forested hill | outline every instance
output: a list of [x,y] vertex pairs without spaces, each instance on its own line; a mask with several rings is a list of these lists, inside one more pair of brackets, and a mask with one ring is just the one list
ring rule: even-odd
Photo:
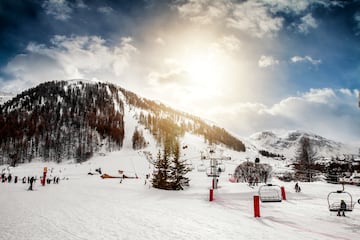
[[221,128],[209,125],[200,119],[191,115],[177,111],[156,102],[139,97],[133,93],[109,83],[92,82],[83,80],[73,80],[71,81],[56,81],[44,83],[23,92],[0,106],[0,164],[8,163],[12,165],[19,163],[28,162],[35,158],[40,158],[46,161],[55,161],[60,162],[64,159],[75,159],[80,162],[87,159],[100,150],[112,151],[121,149],[125,135],[124,118],[124,104],[136,109],[138,122],[151,132],[160,144],[168,134],[180,137],[187,132],[204,136],[204,139],[210,143],[221,144],[238,151],[245,151],[244,144]]

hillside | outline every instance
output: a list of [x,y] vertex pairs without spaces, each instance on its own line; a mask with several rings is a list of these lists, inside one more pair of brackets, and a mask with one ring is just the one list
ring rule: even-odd
[[[125,136],[131,141],[134,149],[144,148],[149,140],[143,136],[150,133],[157,140],[157,144],[161,145],[166,135],[172,135],[180,137],[187,133],[203,136],[205,142],[209,144],[220,144],[237,151],[245,151],[245,145],[222,128],[208,124],[197,117],[178,111],[156,102],[142,98],[131,92],[109,83],[94,82],[83,80],[74,80],[70,81],[56,81],[44,83],[23,92],[0,106],[0,163],[7,163],[14,165],[30,161],[36,157],[47,161],[60,162],[65,159],[75,159],[80,162],[90,158],[95,153],[102,151],[112,151],[121,149],[123,145]],[[126,126],[125,118],[137,122],[131,129]],[[133,111],[124,111],[128,109]]]

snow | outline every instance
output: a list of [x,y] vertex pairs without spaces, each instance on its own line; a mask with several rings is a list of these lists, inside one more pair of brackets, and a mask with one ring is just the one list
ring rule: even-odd
[[[189,174],[191,187],[181,191],[165,191],[149,187],[149,183],[145,184],[145,175],[151,172],[151,166],[141,152],[125,148],[120,151],[109,153],[105,156],[97,156],[82,164],[68,162],[62,164],[38,162],[26,164],[10,169],[13,176],[41,175],[44,167],[48,168],[48,176],[60,176],[60,183],[41,186],[38,180],[34,187],[34,191],[27,191],[28,184],[0,183],[0,191],[3,197],[0,198],[1,232],[0,239],[75,239],[246,239],[357,239],[360,232],[360,211],[357,203],[352,213],[347,213],[347,217],[339,217],[327,210],[327,194],[342,187],[322,182],[308,183],[300,183],[303,192],[297,194],[293,189],[294,183],[285,183],[273,178],[271,183],[286,187],[287,200],[280,203],[261,203],[261,218],[253,218],[253,196],[257,194],[258,186],[251,188],[245,183],[232,183],[228,181],[229,175],[243,159],[240,153],[237,157],[235,152],[226,152],[233,155],[233,160],[226,162],[226,172],[221,175],[218,189],[214,190],[214,202],[208,200],[211,181],[203,172],[197,172],[196,168]],[[188,135],[182,141],[190,146],[183,151],[184,157],[192,158],[193,165],[201,164],[200,158],[194,157],[205,144],[200,137]],[[119,179],[101,179],[99,175],[87,175],[89,171],[93,172],[100,166],[104,174],[117,175],[119,169],[123,170],[125,175],[132,176],[138,175],[139,179],[124,179],[120,185]],[[360,197],[360,187],[346,185],[346,190],[352,194],[354,202]]]

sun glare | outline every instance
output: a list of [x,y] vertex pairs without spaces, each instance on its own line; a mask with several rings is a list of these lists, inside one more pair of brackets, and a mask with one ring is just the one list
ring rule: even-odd
[[222,67],[218,59],[212,54],[208,54],[201,56],[191,56],[185,60],[185,70],[188,74],[190,80],[193,85],[206,88],[211,88],[215,87],[221,82],[222,72]]

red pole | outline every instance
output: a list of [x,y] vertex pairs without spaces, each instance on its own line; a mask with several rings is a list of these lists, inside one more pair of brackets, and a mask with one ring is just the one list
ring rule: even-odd
[[45,186],[46,178],[47,171],[47,167],[44,167],[43,176],[42,181],[42,185]]
[[213,201],[213,189],[210,189],[209,196],[209,201]]
[[254,217],[257,218],[255,217],[260,217],[260,205],[259,196],[255,195],[253,198],[254,202]]
[[282,200],[286,200],[286,194],[284,186],[281,186],[281,188]]

